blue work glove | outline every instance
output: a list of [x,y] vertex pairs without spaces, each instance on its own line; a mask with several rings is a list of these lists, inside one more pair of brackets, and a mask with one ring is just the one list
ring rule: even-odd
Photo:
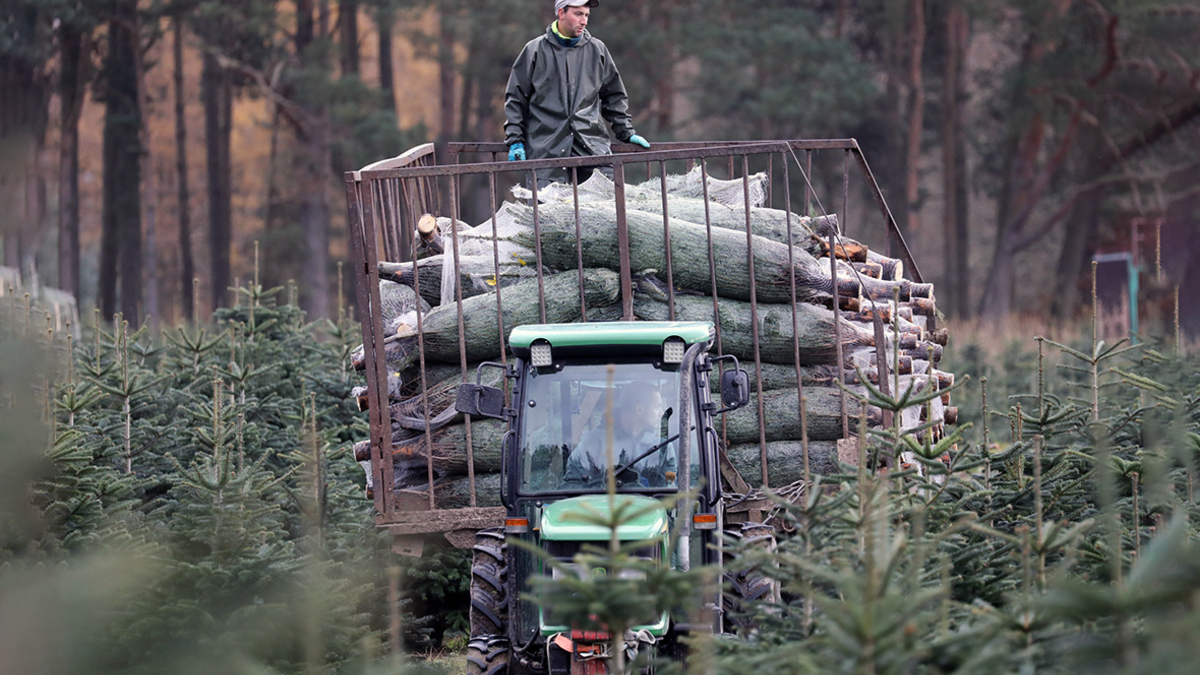
[[526,160],[526,155],[523,143],[518,142],[511,145],[509,149],[508,161],[522,161]]
[[629,142],[640,146],[648,150],[651,146],[649,142],[644,138],[639,135],[634,134],[629,140]]

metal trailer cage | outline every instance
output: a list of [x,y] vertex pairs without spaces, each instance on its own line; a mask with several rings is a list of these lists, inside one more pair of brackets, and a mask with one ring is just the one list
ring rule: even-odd
[[[505,161],[507,148],[501,143],[451,143],[445,148],[452,162],[438,165],[433,144],[420,145],[402,154],[345,174],[349,226],[369,397],[370,467],[377,524],[397,535],[397,551],[419,552],[422,535],[441,531],[456,545],[468,544],[475,530],[503,523],[503,507],[479,507],[474,460],[470,450],[471,420],[467,417],[469,507],[440,509],[432,486],[424,492],[394,490],[393,447],[389,407],[380,403],[388,400],[378,263],[410,261],[417,244],[416,223],[423,213],[438,214],[460,221],[463,181],[487,181],[490,214],[496,214],[501,175],[524,176],[533,193],[532,205],[541,316],[545,318],[545,305],[535,169],[565,167],[571,173],[574,192],[581,308],[586,319],[579,223],[578,168],[611,167],[615,189],[621,313],[624,320],[633,320],[633,277],[625,195],[627,178],[633,173],[662,179],[664,242],[671,239],[666,186],[668,166],[700,167],[707,205],[709,171],[716,170],[743,181],[750,279],[754,279],[749,188],[751,162],[768,176],[770,206],[793,212],[792,182],[802,185],[803,214],[809,214],[816,197],[812,181],[814,156],[832,160],[841,185],[839,224],[843,234],[853,174],[873,199],[886,232],[885,256],[896,251],[912,281],[924,281],[858,143],[853,139],[746,142],[658,143],[652,151],[627,144],[615,144],[612,155],[512,162]],[[461,377],[465,383],[470,377],[463,338],[463,294],[459,283],[457,295]],[[670,318],[676,318],[671,247],[666,247],[666,277]],[[712,224],[706,209],[706,227],[709,233],[708,264],[713,283],[714,318],[717,310],[716,269],[711,236]],[[503,289],[496,285],[501,354],[507,353],[506,334],[512,327],[503,325]],[[428,389],[420,315],[417,324],[421,391]],[[753,290],[750,301],[756,367],[760,365],[757,322],[758,302]],[[760,423],[762,486],[769,486],[765,434]],[[762,372],[757,368],[756,385],[762,421]],[[459,274],[457,233],[454,227],[454,273]],[[429,483],[433,484],[432,452],[426,452]],[[886,381],[886,358],[880,358],[881,380]],[[842,399],[844,438],[850,435]],[[462,162],[472,154],[492,161]],[[831,269],[836,285],[838,272],[831,253]],[[797,364],[799,357],[798,338],[792,333]],[[431,416],[427,399],[423,412],[427,424]],[[795,326],[795,283],[792,287],[793,322]],[[718,353],[721,345],[720,324],[716,320]],[[837,247],[836,234],[830,236],[830,251]],[[500,263],[497,253],[494,268],[499,279]],[[431,444],[431,431],[425,430],[427,444]],[[797,387],[803,393],[797,365]],[[789,242],[793,224],[788,216]],[[734,473],[730,478],[746,487]],[[835,330],[841,331],[835,311]],[[420,291],[419,274],[414,285]],[[883,328],[876,322],[877,336]]]

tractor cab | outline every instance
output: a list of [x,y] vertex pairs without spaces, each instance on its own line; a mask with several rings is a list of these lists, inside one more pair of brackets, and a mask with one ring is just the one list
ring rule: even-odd
[[[506,406],[504,391],[475,384],[461,386],[457,407],[464,412],[509,420],[509,430],[503,445],[502,500],[507,512],[505,536],[520,538],[565,564],[587,545],[607,546],[612,532],[580,519],[578,513],[604,513],[612,504],[606,496],[611,487],[617,494],[617,503],[637,502],[640,516],[618,526],[616,537],[623,542],[642,542],[643,557],[681,569],[715,561],[716,535],[721,526],[721,486],[713,415],[745,404],[748,398],[747,378],[733,357],[713,357],[714,326],[708,322],[621,322],[522,326],[513,330],[509,341],[515,360],[504,367],[512,386]],[[512,645],[551,643],[550,658],[563,649],[592,649],[591,642],[568,638],[571,628],[561,619],[525,600],[531,576],[561,574],[568,564],[555,571],[540,558],[519,547],[506,546],[504,607],[499,606],[499,593],[473,594],[473,612],[498,616],[506,612],[503,627]],[[648,616],[638,630],[662,639],[682,617]],[[655,508],[655,498],[696,490],[695,500],[680,500],[674,508]],[[732,362],[720,379],[719,401],[710,392],[710,374],[723,359]],[[532,652],[524,656],[551,672],[557,671]],[[681,532],[675,550],[671,549],[671,530]],[[579,654],[557,655],[569,663]],[[490,630],[500,626],[489,620]]]

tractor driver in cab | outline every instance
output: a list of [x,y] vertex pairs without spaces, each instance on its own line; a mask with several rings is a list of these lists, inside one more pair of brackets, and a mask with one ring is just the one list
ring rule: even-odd
[[[613,395],[612,435],[614,468],[619,470],[618,481],[631,481],[636,473],[636,487],[666,487],[673,484],[676,468],[673,444],[666,443],[662,427],[664,419],[661,392],[646,382],[634,382],[624,386]],[[585,485],[604,485],[607,474],[607,461],[608,425],[603,423],[596,428],[584,433],[575,449],[568,456],[564,476],[564,483],[581,483]],[[658,449],[638,459],[643,454],[657,447]]]

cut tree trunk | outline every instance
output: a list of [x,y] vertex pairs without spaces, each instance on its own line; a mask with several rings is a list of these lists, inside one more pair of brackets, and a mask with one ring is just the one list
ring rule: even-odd
[[[379,262],[378,267],[381,278],[414,287],[420,285],[420,296],[431,305],[440,305],[442,292],[441,288],[444,260],[443,255],[434,255],[412,263]],[[494,256],[486,255],[476,256],[461,256],[459,262],[459,277],[464,299],[486,293],[496,285],[496,269]],[[499,269],[499,286],[505,287],[524,279],[530,278],[534,271],[531,267],[517,262],[510,263],[502,260]],[[413,269],[415,265],[419,279],[414,280]],[[477,283],[481,278],[484,283]]]
[[[842,439],[840,392],[836,388],[826,387],[805,388],[804,394],[807,404],[806,415],[808,426],[808,438],[814,441]],[[790,389],[764,391],[762,396],[765,422],[764,428],[767,441],[793,440],[801,437],[801,430],[797,391]],[[729,444],[753,443],[759,440],[758,394],[752,394],[748,405],[725,416],[725,431]],[[847,398],[847,415],[852,419],[857,419],[861,407],[854,400]],[[869,422],[877,427],[882,420],[881,411],[872,408],[868,412]]]
[[[529,279],[505,289],[502,294],[504,339],[502,343],[497,314],[497,301],[495,292],[463,300],[464,344],[468,361],[479,361],[498,357],[507,340],[507,334],[516,326],[543,322],[539,306],[539,285],[537,279]],[[434,308],[422,319],[423,336],[426,359],[450,362],[460,359],[457,308],[455,304]],[[549,276],[544,278],[545,323],[572,323],[580,318],[578,274],[573,271]],[[584,270],[584,297],[589,308],[615,304],[619,296],[619,280],[617,274],[609,270]],[[389,338],[385,345],[388,363],[398,371],[406,368],[417,360],[418,338],[414,329]],[[365,368],[361,345],[352,356],[352,362],[357,369]]]
[[[443,479],[436,482],[434,490],[436,509],[444,509],[467,508],[471,506],[470,497],[470,482],[467,476]],[[477,507],[493,507],[500,506],[500,474],[484,474],[476,476],[476,485]],[[423,504],[428,497],[428,489],[422,487],[403,490],[402,494]]]
[[[805,251],[793,247],[793,264],[789,266],[788,245],[752,235],[757,299],[762,302],[788,302],[791,296],[789,273],[794,267],[797,299],[803,301],[832,293],[832,284],[825,267]],[[711,292],[712,282],[709,266],[709,241],[705,226],[681,220],[670,219],[673,282],[677,287],[702,292]],[[746,234],[723,228],[713,228],[711,243],[716,260],[723,262],[715,270],[717,294],[723,298],[749,300],[751,296]],[[574,206],[569,204],[547,204],[538,208],[543,264],[556,269],[573,269],[578,265]],[[584,266],[619,269],[618,251],[615,245],[615,206],[588,204],[580,207],[582,254]],[[632,270],[666,270],[666,252],[662,217],[630,210],[626,215],[631,245],[630,262]],[[513,238],[524,246],[533,247],[533,210],[516,205],[512,210],[528,231]]]
[[[432,459],[435,477],[458,476],[467,474],[466,424],[456,424],[432,431],[429,435],[432,440]],[[471,432],[476,474],[498,473],[501,467],[501,441],[508,428],[507,422],[487,419],[472,419]],[[398,474],[403,471],[413,473],[423,485],[427,480],[426,469],[430,446],[423,432],[414,433],[407,431],[393,434],[393,460],[396,464]],[[357,444],[355,448],[356,461],[369,460],[369,446]]]
[[[804,452],[802,441],[785,440],[767,443],[768,480],[771,487],[777,488],[804,480]],[[758,443],[747,443],[732,446],[726,452],[730,462],[743,478],[753,487],[762,487],[761,449]],[[835,441],[810,441],[808,445],[809,470],[812,475],[833,475],[841,472],[837,462],[837,445]]]
[[[818,365],[836,362],[837,349],[832,311],[822,307],[799,302],[795,307],[798,343],[801,365]],[[795,353],[793,341],[792,305],[763,303],[757,308],[760,359],[766,363],[791,364]],[[718,325],[721,332],[721,345],[724,352],[753,362],[754,350],[750,303],[733,300],[721,299],[718,303]],[[696,296],[675,296],[675,319],[682,321],[713,321],[713,303],[711,298]],[[667,303],[638,292],[634,299],[634,313],[641,320],[666,321],[669,317]],[[841,327],[843,347],[873,346],[874,334],[858,324],[844,322]]]

